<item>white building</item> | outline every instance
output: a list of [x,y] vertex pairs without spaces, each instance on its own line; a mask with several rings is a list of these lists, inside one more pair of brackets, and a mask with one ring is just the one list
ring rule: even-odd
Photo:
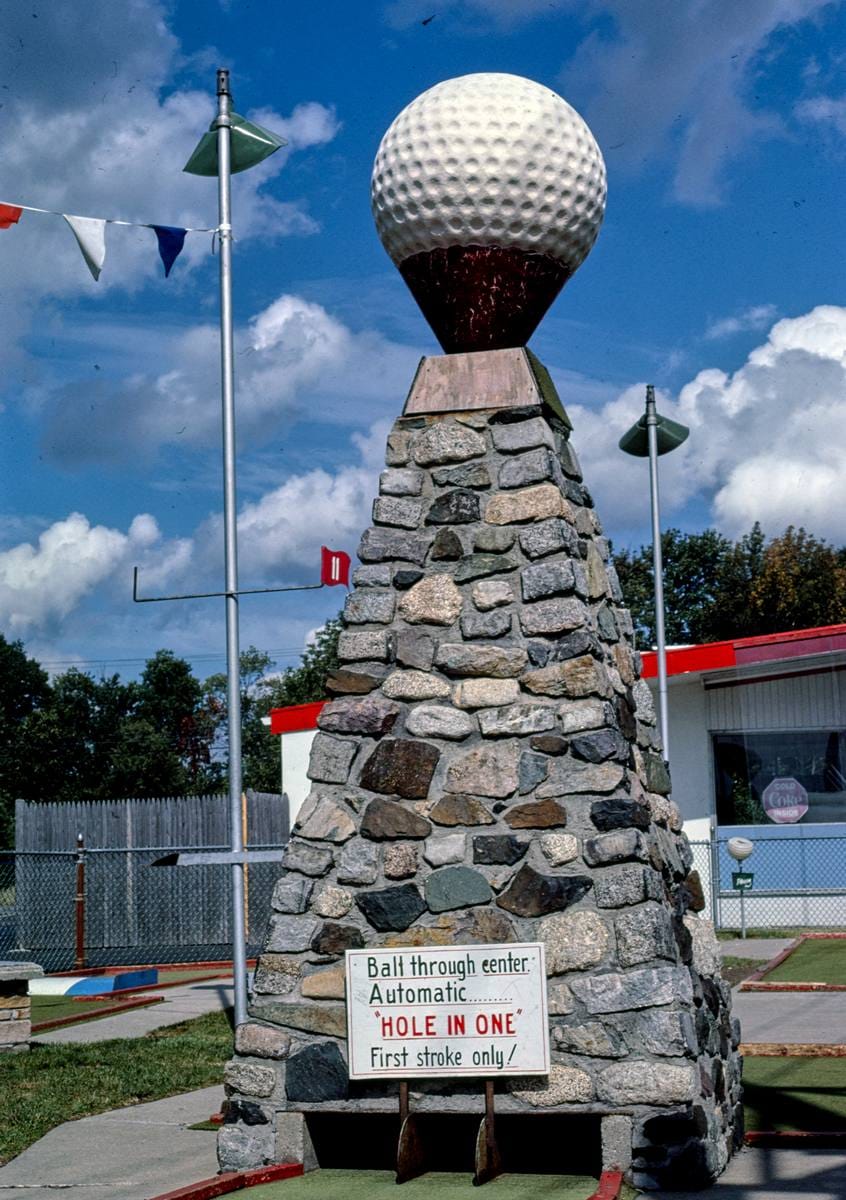
[[[738,924],[738,904],[730,876],[737,869],[724,848],[728,838],[739,833],[752,839],[756,848],[744,868],[754,873],[753,891],[746,896],[749,925],[846,925],[846,628],[846,624],[667,650],[670,758],[674,800],[679,804],[712,907],[723,925]],[[271,732],[280,735],[283,791],[288,794],[292,822],[310,787],[306,775],[309,751],[322,702],[272,710]],[[655,687],[656,655],[644,653],[643,676]]]

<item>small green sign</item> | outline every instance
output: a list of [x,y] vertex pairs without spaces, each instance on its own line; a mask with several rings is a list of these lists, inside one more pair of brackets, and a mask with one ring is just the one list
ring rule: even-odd
[[752,888],[754,880],[754,873],[748,872],[732,872],[732,884],[734,889],[740,891],[749,890]]

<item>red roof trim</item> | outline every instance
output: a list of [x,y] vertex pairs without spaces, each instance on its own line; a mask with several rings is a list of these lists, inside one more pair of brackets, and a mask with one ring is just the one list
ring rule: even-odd
[[[830,626],[668,649],[667,654],[667,676],[689,673],[697,673],[771,661],[784,661],[809,655],[846,650],[846,623]],[[653,651],[642,652],[643,665],[642,674],[645,679],[657,676],[657,654]]]
[[271,723],[270,730],[272,734],[280,734],[304,731],[316,728],[319,715],[327,700],[271,709],[270,713]]

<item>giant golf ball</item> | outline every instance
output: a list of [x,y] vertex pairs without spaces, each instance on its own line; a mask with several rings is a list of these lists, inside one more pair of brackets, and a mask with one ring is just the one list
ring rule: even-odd
[[372,175],[372,207],[380,240],[402,274],[447,352],[501,348],[525,344],[558,292],[588,254],[596,238],[605,211],[606,181],[603,157],[585,121],[551,89],[516,75],[483,73],[443,81],[420,95],[398,115],[382,138]]

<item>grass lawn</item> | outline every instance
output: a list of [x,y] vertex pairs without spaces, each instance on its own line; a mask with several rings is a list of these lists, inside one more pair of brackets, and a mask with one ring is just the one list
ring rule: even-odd
[[846,939],[811,939],[803,943],[795,950],[777,967],[763,978],[765,982],[818,982],[846,985]]
[[758,959],[724,956],[721,971],[722,978],[732,986],[737,984],[762,967],[763,963]]
[[846,1130],[846,1059],[838,1058],[746,1057],[744,1061],[743,1078],[747,1130],[793,1130],[816,1131]]
[[[413,1200],[476,1200],[483,1194],[493,1200],[586,1200],[595,1192],[598,1181],[595,1177],[583,1176],[505,1174],[486,1184],[483,1193],[474,1188],[469,1174],[431,1172],[402,1184],[402,1197]],[[398,1192],[394,1172],[367,1170],[332,1170],[322,1169],[297,1178],[257,1186],[248,1190],[249,1200],[396,1200]]]
[[226,1014],[218,1012],[153,1032],[140,1039],[115,1039],[88,1045],[34,1045],[29,1053],[4,1056],[0,1061],[0,1162],[7,1161],[61,1122],[212,1085],[222,1081],[224,1064],[232,1052],[232,1031]]

